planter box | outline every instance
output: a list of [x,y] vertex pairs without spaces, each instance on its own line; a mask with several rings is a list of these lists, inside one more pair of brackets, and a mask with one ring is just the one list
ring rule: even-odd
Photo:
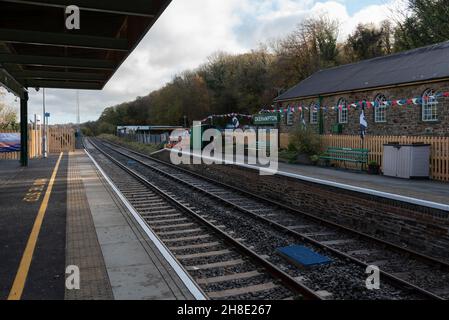
[[378,165],[368,165],[368,174],[375,175],[379,175],[380,173],[380,166]]

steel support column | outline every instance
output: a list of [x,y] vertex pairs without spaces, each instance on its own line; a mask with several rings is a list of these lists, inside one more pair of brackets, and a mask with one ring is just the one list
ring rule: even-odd
[[24,97],[20,99],[20,118],[21,140],[21,144],[20,161],[22,166],[28,166],[28,92],[24,92]]

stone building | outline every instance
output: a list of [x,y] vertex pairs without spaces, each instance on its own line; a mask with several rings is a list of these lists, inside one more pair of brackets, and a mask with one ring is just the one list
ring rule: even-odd
[[[280,132],[289,132],[302,123],[315,128],[319,132],[325,134],[359,134],[360,122],[360,115],[363,109],[368,123],[368,135],[424,135],[449,136],[449,41],[439,44],[341,66],[317,72],[275,99],[275,106],[285,109]],[[293,106],[296,112],[285,111]],[[303,110],[298,112],[299,106]]]

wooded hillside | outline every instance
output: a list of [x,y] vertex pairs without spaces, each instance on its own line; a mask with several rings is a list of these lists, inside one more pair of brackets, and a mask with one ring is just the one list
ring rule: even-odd
[[162,88],[135,100],[106,108],[97,122],[84,123],[83,129],[86,134],[114,133],[116,125],[183,125],[185,115],[188,123],[205,118],[210,114],[243,113],[249,114],[257,112],[262,108],[271,106],[273,98],[317,71],[322,69],[445,41],[449,38],[449,7],[446,0],[409,0],[409,14],[405,14],[397,21],[383,21],[379,28],[371,24],[362,24],[342,43],[338,43],[339,23],[325,17],[308,19],[299,24],[294,32],[278,40],[245,54],[235,55],[224,53],[216,53],[197,69],[186,71],[176,76]]

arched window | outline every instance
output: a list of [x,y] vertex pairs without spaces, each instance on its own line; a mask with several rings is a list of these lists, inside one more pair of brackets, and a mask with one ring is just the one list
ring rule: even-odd
[[317,124],[318,122],[318,108],[316,104],[314,103],[313,102],[310,106],[310,123],[313,124]]
[[438,120],[437,107],[438,103],[436,97],[435,98],[435,93],[432,89],[428,89],[423,93],[422,100],[422,121],[436,121]]
[[348,112],[347,103],[345,99],[341,98],[341,100],[340,98],[337,105],[338,111],[338,123],[343,124],[348,123]]
[[375,99],[374,112],[374,121],[377,123],[383,123],[387,122],[386,116],[386,112],[387,106],[384,104],[387,100],[385,96],[381,94],[378,94]]

